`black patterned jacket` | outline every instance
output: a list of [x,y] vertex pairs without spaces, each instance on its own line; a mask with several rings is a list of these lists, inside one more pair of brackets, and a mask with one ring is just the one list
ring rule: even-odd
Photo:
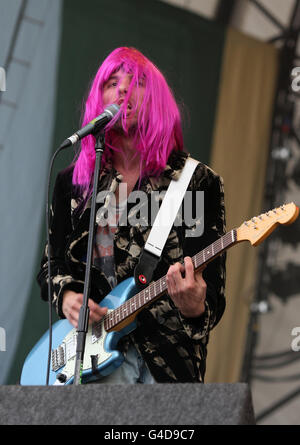
[[[206,310],[199,318],[184,318],[166,293],[146,308],[137,317],[137,329],[131,334],[131,338],[143,357],[156,381],[162,383],[183,382],[203,382],[206,364],[207,345],[210,331],[219,321],[225,309],[225,253],[209,263],[202,274],[207,284]],[[60,318],[65,318],[62,309],[62,295],[67,288],[83,294],[90,209],[90,200],[83,207],[83,199],[72,185],[72,168],[68,168],[58,175],[54,190],[51,211],[50,237],[51,251],[51,270],[53,289],[52,301]],[[211,169],[203,163],[198,163],[187,190],[204,190],[204,234],[198,237],[185,237],[185,226],[173,226],[167,241],[161,258],[153,277],[155,280],[166,274],[169,266],[174,263],[183,261],[184,256],[193,256],[225,233],[224,193],[222,179]],[[138,225],[134,227],[129,225],[120,225],[115,233],[114,249],[117,283],[133,275],[134,269],[151,229],[149,226]],[[154,190],[162,191],[167,189],[170,180],[178,178],[188,155],[184,152],[173,152],[164,171],[158,179],[153,177],[143,178],[138,189],[145,191],[149,195]],[[92,266],[90,298],[99,303],[111,290],[106,276],[98,269]],[[120,176],[112,166],[108,166],[100,175],[98,191],[112,189],[113,184],[120,180]],[[41,287],[41,295],[44,300],[48,300],[47,244],[37,279]],[[121,340],[119,347],[126,353],[128,336]],[[128,214],[132,206],[128,205]]]

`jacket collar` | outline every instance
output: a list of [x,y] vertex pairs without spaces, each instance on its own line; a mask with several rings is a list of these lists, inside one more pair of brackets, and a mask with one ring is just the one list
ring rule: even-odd
[[178,180],[185,164],[186,160],[189,155],[187,152],[181,151],[173,151],[170,155],[168,159],[167,163],[162,173],[157,177],[153,176],[149,178],[149,181],[153,190],[158,189],[161,187],[167,187],[171,180]]
[[187,152],[181,151],[173,151],[170,155],[167,162],[166,166],[163,172],[164,176],[170,179],[177,180],[179,179],[181,172],[185,164],[186,160],[189,155]]

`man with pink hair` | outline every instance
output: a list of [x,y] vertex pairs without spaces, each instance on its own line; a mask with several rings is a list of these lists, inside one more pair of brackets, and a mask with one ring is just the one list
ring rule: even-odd
[[[98,304],[116,284],[133,275],[151,229],[151,223],[144,225],[117,224],[120,218],[129,215],[131,210],[130,197],[134,191],[142,191],[149,198],[154,191],[162,192],[166,190],[171,180],[178,179],[189,155],[184,149],[180,114],[174,97],[163,75],[153,63],[135,48],[120,47],[113,51],[102,63],[94,79],[86,102],[82,125],[86,124],[103,112],[107,106],[114,103],[119,105],[121,111],[105,128],[105,145],[97,193],[105,192],[107,196],[114,195],[113,204],[105,200],[105,205],[112,206],[116,220],[112,221],[107,220],[104,226],[98,218],[91,274],[91,290],[89,302],[90,322],[96,322],[106,314],[107,310]],[[113,374],[98,381],[111,383],[204,382],[207,347],[210,330],[218,323],[225,309],[225,254],[221,255],[207,266],[204,271],[195,274],[191,257],[225,233],[224,197],[222,179],[207,166],[199,161],[188,187],[191,192],[204,191],[204,231],[201,236],[187,237],[185,223],[173,225],[153,277],[157,279],[166,273],[168,292],[142,311],[137,317],[137,328],[120,340],[118,347],[126,357],[123,363]],[[82,140],[79,153],[72,165],[59,174],[56,181],[51,211],[51,229],[50,238],[52,257],[52,277],[53,293],[52,300],[59,316],[68,319],[73,326],[77,327],[80,308],[82,304],[90,206],[95,160],[95,136],[89,135]],[[42,298],[46,300],[48,275],[46,246],[38,279],[42,292]],[[126,185],[126,196],[122,191],[122,185]]]

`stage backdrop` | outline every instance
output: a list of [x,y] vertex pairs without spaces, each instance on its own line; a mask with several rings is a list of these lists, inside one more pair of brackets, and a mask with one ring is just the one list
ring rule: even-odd
[[[262,213],[266,169],[273,112],[273,106],[278,68],[278,52],[273,46],[259,42],[234,30],[228,29],[221,77],[217,116],[216,115],[214,136],[209,164],[223,176],[225,184],[225,203],[227,211],[227,230],[241,225],[244,221]],[[242,363],[247,332],[249,310],[255,291],[258,247],[254,248],[247,242],[238,245],[228,251],[227,262],[227,282],[226,286],[227,308],[221,323],[212,333],[208,356],[207,381],[216,382],[234,382],[239,379]]]
[[[112,4],[99,0],[89,0],[87,9],[79,0],[64,0],[56,23],[59,27],[55,34],[59,36],[57,65],[50,68],[57,71],[55,91],[56,106],[53,110],[55,121],[50,150],[38,143],[32,142],[36,151],[45,150],[45,160],[61,142],[78,128],[83,101],[95,72],[106,55],[118,46],[133,46],[139,49],[157,64],[167,78],[183,111],[185,143],[192,156],[212,166],[225,180],[228,228],[260,211],[259,205],[263,187],[274,82],[276,75],[276,55],[272,48],[228,30],[191,13],[153,0],[142,3],[138,0],[117,0]],[[245,251],[237,246],[246,268],[237,270],[236,263],[229,258],[228,267],[227,314],[217,327],[209,352],[207,381],[238,381],[249,303],[244,297],[244,289],[255,277],[255,269],[246,270],[248,260],[252,265],[254,252],[250,248]],[[31,200],[37,208],[36,220],[41,229],[34,234],[38,241],[34,248],[34,258],[27,269],[27,276],[18,276],[18,281],[27,283],[21,296],[23,303],[19,316],[19,329],[11,336],[9,348],[13,352],[1,370],[1,383],[14,383],[18,381],[23,361],[34,344],[48,327],[48,305],[40,301],[38,287],[35,280],[45,239],[44,202],[40,195],[38,201],[34,195]],[[72,160],[74,153],[69,149],[56,162],[53,177]],[[261,63],[264,57],[270,57],[272,64],[267,70],[268,86],[265,92]],[[17,297],[14,283],[10,282],[7,298],[15,303]],[[40,182],[40,188],[45,190],[46,180],[46,174]],[[57,2],[52,0],[47,3],[50,10]],[[22,233],[23,238],[32,227],[25,227]],[[241,338],[238,345],[232,341],[237,337]],[[258,127],[253,126],[254,116],[257,120]],[[42,95],[35,103],[44,101]],[[6,327],[4,318],[0,325]],[[231,360],[223,361],[230,354]]]

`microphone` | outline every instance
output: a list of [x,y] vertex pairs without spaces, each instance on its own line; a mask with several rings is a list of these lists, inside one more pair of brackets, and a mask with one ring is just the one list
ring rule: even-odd
[[112,104],[105,109],[103,113],[91,121],[86,125],[64,141],[60,147],[61,149],[73,145],[81,139],[88,135],[97,133],[108,124],[111,120],[118,112],[120,108],[117,104]]

